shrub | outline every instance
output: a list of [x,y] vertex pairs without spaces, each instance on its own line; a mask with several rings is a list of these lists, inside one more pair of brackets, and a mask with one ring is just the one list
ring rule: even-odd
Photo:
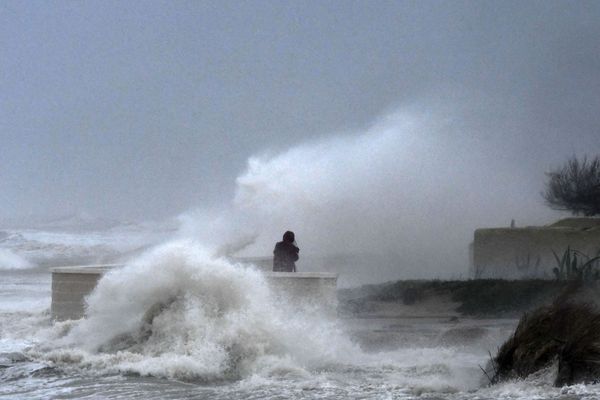
[[562,168],[546,173],[549,179],[546,185],[546,189],[543,195],[548,206],[557,210],[566,210],[570,211],[575,215],[583,214],[585,216],[589,216],[600,215],[600,157],[597,156],[589,162],[585,156],[581,162],[575,157],[571,158]]

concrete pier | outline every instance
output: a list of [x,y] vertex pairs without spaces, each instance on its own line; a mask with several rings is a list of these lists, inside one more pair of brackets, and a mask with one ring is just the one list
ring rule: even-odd
[[[121,267],[123,265],[93,265],[90,266],[56,267],[51,269],[52,275],[52,295],[51,314],[53,319],[59,321],[71,319],[79,319],[85,317],[85,297],[91,293],[104,273],[110,270]],[[331,310],[335,310],[337,306],[337,274],[320,272],[263,272],[276,297],[284,295],[297,303],[305,303],[323,306]]]

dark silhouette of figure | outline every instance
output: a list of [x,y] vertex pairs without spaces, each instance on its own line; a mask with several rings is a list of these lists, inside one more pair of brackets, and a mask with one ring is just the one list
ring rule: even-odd
[[294,232],[288,231],[283,236],[283,241],[277,242],[274,250],[273,267],[273,272],[296,272],[295,260],[296,262],[299,258],[299,249],[296,245]]

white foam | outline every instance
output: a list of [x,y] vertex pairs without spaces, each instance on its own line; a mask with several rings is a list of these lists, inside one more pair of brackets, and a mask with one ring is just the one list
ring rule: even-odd
[[0,270],[19,270],[32,268],[35,266],[24,258],[16,254],[10,250],[4,248],[0,248]]
[[[314,308],[304,313],[292,312],[282,299],[273,297],[265,280],[259,271],[218,258],[214,258],[197,244],[189,241],[180,241],[161,246],[121,269],[111,272],[104,276],[88,300],[87,319],[75,323],[68,335],[32,350],[32,355],[54,362],[90,366],[99,371],[135,372],[140,374],[185,379],[220,379],[309,368],[338,361],[354,346],[342,334],[335,321],[327,320]],[[147,317],[150,309],[154,309],[153,318]]]

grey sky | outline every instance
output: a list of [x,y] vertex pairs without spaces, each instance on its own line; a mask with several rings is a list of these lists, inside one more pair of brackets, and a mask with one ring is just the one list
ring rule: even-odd
[[97,215],[128,219],[162,218],[199,206],[231,200],[235,189],[235,178],[244,172],[248,157],[266,151],[279,152],[319,137],[342,132],[361,132],[382,116],[406,107],[452,123],[440,144],[453,143],[453,152],[462,149],[484,169],[491,168],[519,183],[487,182],[506,189],[502,194],[539,203],[545,171],[573,154],[600,153],[600,2],[383,2],[298,2],[179,2],[136,1],[39,2],[1,1],[0,10],[0,218],[31,215],[58,215],[84,211]]

